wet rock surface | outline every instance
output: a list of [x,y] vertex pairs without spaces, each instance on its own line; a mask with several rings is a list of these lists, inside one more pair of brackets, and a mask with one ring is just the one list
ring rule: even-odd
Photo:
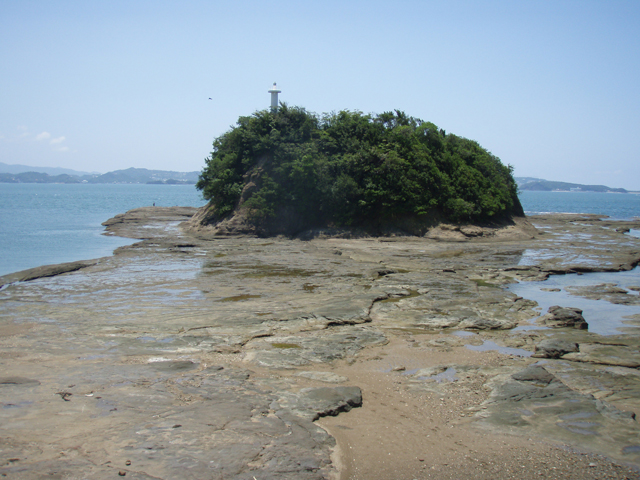
[[[540,365],[534,365],[507,376],[496,376],[491,382],[493,389],[490,398],[483,404],[488,408],[481,413],[481,423],[487,425],[510,426],[519,430],[580,445],[608,455],[617,456],[633,451],[638,428],[634,412],[621,410],[613,405],[590,394],[570,388],[557,377]],[[580,437],[580,441],[576,442],[576,437]]]
[[586,330],[589,326],[582,315],[583,311],[581,309],[570,307],[561,307],[556,305],[549,308],[547,314],[538,319],[538,323],[553,328],[563,328],[568,327]]
[[629,289],[623,288],[615,284],[600,284],[598,285],[575,287],[568,287],[567,289],[571,294],[595,300],[605,300],[611,303],[626,305],[640,305],[640,296],[636,293],[638,288],[630,287]]
[[[450,472],[453,464],[438,463],[437,450],[462,448],[449,438],[471,438],[476,430],[527,435],[602,454],[625,464],[640,465],[639,431],[634,414],[640,412],[640,343],[637,328],[607,337],[581,329],[580,315],[570,304],[560,305],[540,329],[532,323],[540,315],[535,302],[509,292],[504,285],[572,272],[629,270],[638,264],[640,241],[620,232],[616,223],[596,216],[532,217],[538,233],[528,228],[513,234],[463,227],[432,231],[425,237],[262,239],[251,237],[211,237],[202,232],[182,233],[178,224],[194,213],[188,209],[141,208],[106,222],[110,231],[142,241],[117,250],[115,255],[68,270],[42,267],[55,276],[18,274],[1,279],[6,286],[0,292],[0,403],[0,472],[10,478],[107,478],[124,472],[127,478],[329,478],[340,473],[346,478],[374,478],[388,471],[396,478],[426,478],[425,461],[390,453],[403,437],[408,449],[430,448],[433,472]],[[637,297],[633,290],[607,285],[573,292],[622,305],[615,298]],[[356,474],[345,446],[365,441],[368,456]],[[387,436],[368,445],[364,431],[377,421]],[[428,438],[410,426],[432,417],[438,424]],[[603,469],[582,465],[579,478],[596,478]],[[498,454],[484,439],[475,448],[488,458]],[[404,434],[394,438],[393,430],[404,425]],[[468,478],[481,471],[468,464]],[[349,423],[360,414],[370,421]],[[634,472],[619,469],[619,479]],[[415,404],[413,413],[403,408]]]
[[553,338],[551,339],[545,339],[535,346],[535,352],[533,356],[539,358],[559,358],[568,353],[579,352],[579,344],[572,342]]

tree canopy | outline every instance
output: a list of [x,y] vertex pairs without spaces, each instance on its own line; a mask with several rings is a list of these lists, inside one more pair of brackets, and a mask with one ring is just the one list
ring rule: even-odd
[[250,218],[258,222],[275,216],[284,209],[293,210],[311,226],[326,225],[353,226],[392,223],[399,218],[415,217],[421,220],[436,215],[440,218],[458,222],[477,222],[523,214],[517,195],[517,187],[512,175],[512,167],[503,165],[500,160],[474,141],[447,133],[432,123],[411,117],[398,110],[375,115],[348,111],[319,115],[311,113],[300,107],[291,107],[283,103],[277,111],[264,110],[239,118],[236,126],[214,140],[212,151],[196,185],[218,218],[225,218],[241,205]]

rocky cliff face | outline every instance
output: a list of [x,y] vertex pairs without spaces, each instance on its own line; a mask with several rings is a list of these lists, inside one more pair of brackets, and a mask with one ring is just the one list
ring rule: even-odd
[[[241,200],[235,211],[229,216],[221,218],[212,213],[210,205],[202,206],[193,217],[182,226],[189,231],[201,235],[226,236],[241,236],[246,235],[262,237],[285,236],[291,238],[352,238],[398,236],[414,236],[451,241],[466,241],[476,239],[486,240],[493,238],[508,239],[520,239],[531,238],[536,235],[536,230],[525,217],[507,218],[484,224],[453,224],[442,221],[438,214],[428,219],[420,219],[409,216],[382,224],[371,224],[354,227],[336,227],[322,224],[314,225],[312,221],[303,217],[292,208],[280,208],[274,217],[266,220],[256,221],[251,219],[249,213]],[[248,183],[245,189],[252,185]]]

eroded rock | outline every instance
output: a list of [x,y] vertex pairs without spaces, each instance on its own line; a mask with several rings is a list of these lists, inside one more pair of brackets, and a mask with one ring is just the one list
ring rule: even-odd
[[[21,460],[0,468],[0,472],[27,479],[58,475],[106,478],[122,469],[133,478],[326,478],[337,473],[330,457],[335,440],[311,421],[358,405],[359,390],[303,389],[318,382],[348,381],[345,376],[331,374],[347,365],[366,369],[368,348],[380,349],[379,374],[393,376],[389,397],[400,402],[405,394],[440,395],[445,414],[447,395],[465,392],[488,425],[541,436],[613,455],[623,461],[640,462],[632,447],[639,430],[629,412],[639,409],[640,385],[636,344],[627,338],[604,339],[579,329],[514,332],[508,330],[537,316],[534,303],[503,290],[502,285],[576,271],[619,270],[638,261],[637,240],[625,237],[619,248],[594,249],[593,245],[610,245],[623,235],[596,225],[598,218],[540,219],[543,234],[531,240],[511,235],[503,244],[490,229],[471,237],[452,227],[453,242],[413,237],[361,238],[311,235],[304,241],[280,238],[210,237],[207,232],[181,233],[176,226],[187,213],[149,210],[118,218],[109,228],[143,240],[81,270],[31,283],[15,283],[0,291],[2,327],[0,353],[7,375],[38,381],[1,384],[1,448],[7,457]],[[499,345],[531,349],[535,343],[548,356],[544,368],[517,374],[531,360],[492,353],[469,352],[465,345],[494,341]],[[401,337],[406,348],[426,353],[427,364],[412,364],[410,355],[391,361],[382,346]],[[432,335],[444,328],[476,330],[476,336]],[[577,352],[565,345],[538,341],[542,335],[580,344]],[[607,439],[609,445],[582,442],[582,437]],[[496,394],[481,407],[485,386]],[[360,383],[366,403],[370,392]],[[58,458],[42,452],[61,452]]]
[[582,310],[577,308],[556,306],[553,306],[548,308],[548,313],[538,319],[538,323],[554,328],[562,328],[569,327],[584,330],[588,329],[588,325],[583,316],[582,315]]
[[302,389],[296,394],[285,394],[280,397],[277,403],[273,407],[274,409],[283,408],[289,410],[299,416],[314,421],[323,416],[334,416],[342,412],[347,412],[353,408],[362,406],[362,393],[359,387],[350,386],[332,388],[328,387],[308,388]]
[[546,339],[535,345],[535,352],[533,357],[542,358],[559,358],[568,353],[579,352],[579,346],[577,343],[558,339],[550,338],[552,339]]
[[[512,375],[495,377],[490,383],[493,389],[490,397],[484,404],[486,409],[477,414],[485,425],[504,430],[526,432],[548,438],[555,438],[579,446],[619,457],[620,451],[618,446],[635,442],[637,427],[633,412],[622,411],[608,403],[570,388],[542,366],[534,365]],[[631,453],[626,457],[631,461],[638,461],[640,452]]]

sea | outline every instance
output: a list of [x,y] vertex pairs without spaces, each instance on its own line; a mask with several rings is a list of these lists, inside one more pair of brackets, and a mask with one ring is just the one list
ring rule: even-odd
[[[201,194],[193,185],[99,184],[14,184],[0,183],[0,276],[39,266],[109,256],[118,247],[131,244],[133,240],[104,235],[105,229],[101,223],[119,213],[143,206],[185,206],[200,207],[206,203]],[[552,212],[601,214],[617,219],[629,219],[640,216],[640,195],[581,192],[536,192],[522,191],[519,196],[527,215]]]
[[153,206],[187,206],[200,207],[206,203],[194,185],[108,184],[16,184],[0,183],[0,276],[38,266],[104,257],[112,254],[116,248],[133,243],[134,240],[104,235],[106,229],[100,224],[116,215],[138,207]]

